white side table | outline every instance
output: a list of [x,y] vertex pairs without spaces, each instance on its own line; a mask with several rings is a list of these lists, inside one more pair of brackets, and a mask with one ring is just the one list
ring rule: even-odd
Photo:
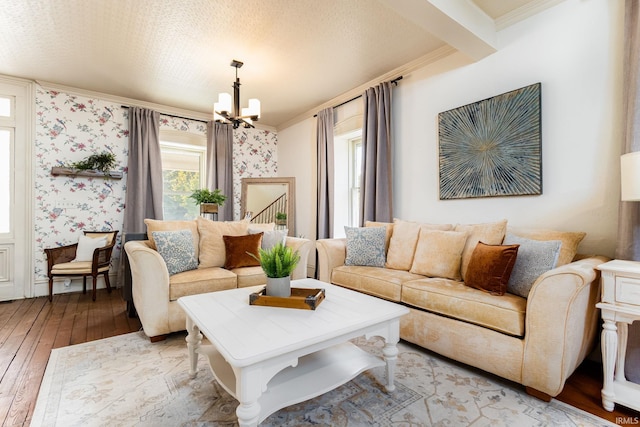
[[640,320],[640,262],[613,260],[597,267],[602,273],[602,301],[595,306],[600,308],[604,324],[601,338],[603,365],[603,382],[602,397],[603,407],[610,412],[614,409],[614,404],[618,403],[636,410],[640,410],[640,385],[627,381],[625,377],[625,362],[628,332],[628,325],[636,320]]

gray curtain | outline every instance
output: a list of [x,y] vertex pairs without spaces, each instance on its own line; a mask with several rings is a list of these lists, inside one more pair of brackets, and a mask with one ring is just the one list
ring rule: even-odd
[[233,207],[234,203],[233,190],[233,130],[232,125],[210,121],[207,127],[207,133],[206,186],[211,190],[219,189],[227,198],[223,206],[218,208],[218,221],[229,221],[233,220]]
[[362,176],[360,204],[361,208],[360,220],[362,225],[367,221],[391,222],[393,218],[392,193],[392,152],[391,129],[391,101],[392,82],[385,82],[374,87],[367,89],[363,95],[364,105],[364,113],[362,143],[363,149]]
[[163,219],[162,201],[163,195],[163,188],[162,167],[159,140],[159,122],[160,116],[158,112],[143,108],[131,107],[129,111],[129,144],[128,167],[125,202],[123,233],[135,233],[146,232],[144,218],[157,219]]
[[[621,154],[640,151],[640,3],[636,0],[626,0],[625,7],[625,24],[624,35],[625,39],[624,54],[624,79],[623,129],[625,133],[621,149]],[[640,261],[640,202],[620,202],[616,256],[619,259]],[[636,383],[640,383],[640,322],[634,322],[629,328],[627,357],[625,370],[627,379]]]
[[334,115],[333,108],[328,108],[318,112],[317,123],[317,212],[316,239],[329,238],[333,237],[334,215],[333,216],[334,206]]

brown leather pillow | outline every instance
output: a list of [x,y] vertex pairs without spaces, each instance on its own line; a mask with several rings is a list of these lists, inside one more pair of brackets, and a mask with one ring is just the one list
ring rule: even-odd
[[507,245],[487,245],[479,241],[473,252],[467,268],[467,272],[464,281],[465,285],[485,291],[495,295],[504,295],[506,291],[510,276],[516,261],[519,244]]
[[249,255],[248,253],[254,254],[257,257],[259,257],[259,252],[258,250],[261,246],[261,242],[263,233],[261,231],[260,233],[237,236],[222,235],[225,247],[226,255],[224,267],[226,269],[230,269],[253,266],[259,266],[260,262]]

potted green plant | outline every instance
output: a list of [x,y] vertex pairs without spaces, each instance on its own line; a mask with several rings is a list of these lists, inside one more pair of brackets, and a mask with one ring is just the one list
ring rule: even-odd
[[269,249],[259,249],[259,257],[255,257],[255,255],[249,254],[259,261],[264,272],[267,277],[266,294],[269,296],[290,297],[291,293],[291,288],[290,283],[291,279],[291,275],[300,260],[299,252],[294,250],[281,242]]
[[277,212],[275,216],[277,226],[278,225],[286,225],[287,223],[287,214],[283,212]]
[[216,189],[212,191],[206,188],[202,188],[194,191],[189,197],[193,199],[196,204],[200,205],[200,213],[218,213],[218,206],[223,206],[226,200],[226,196],[222,194],[220,189]]

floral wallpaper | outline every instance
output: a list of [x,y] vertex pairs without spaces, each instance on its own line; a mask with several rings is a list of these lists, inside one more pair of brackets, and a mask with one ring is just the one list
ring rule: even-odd
[[233,196],[234,208],[234,219],[240,219],[241,200],[241,179],[251,177],[273,177],[277,175],[277,157],[276,153],[277,139],[277,134],[272,132],[262,130],[239,128],[234,131],[233,152],[233,170],[234,192]]
[[[51,175],[51,168],[82,160],[94,153],[109,151],[115,155],[118,166],[116,170],[125,172],[128,146],[128,124],[127,113],[120,105],[44,89],[37,85],[36,99],[35,182],[35,281],[46,279],[46,258],[43,249],[77,242],[83,230],[121,230],[122,226],[126,179],[119,180]],[[113,256],[119,257],[119,244]]]
[[[122,230],[126,186],[128,150],[128,110],[118,103],[45,89],[37,85],[36,96],[36,137],[34,150],[35,162],[35,218],[34,273],[36,282],[46,280],[46,259],[44,248],[76,243],[83,230]],[[274,132],[252,129],[242,129],[234,132],[234,154],[233,158],[234,176],[234,216],[240,217],[240,194],[242,177],[276,176],[277,168],[276,150],[277,136]],[[114,153],[118,165],[115,170],[122,171],[124,176],[121,180],[85,177],[51,176],[51,167],[67,165],[103,151]],[[199,121],[161,115],[160,130],[174,130],[206,135],[206,123]],[[118,259],[121,253],[120,232],[113,258]]]

